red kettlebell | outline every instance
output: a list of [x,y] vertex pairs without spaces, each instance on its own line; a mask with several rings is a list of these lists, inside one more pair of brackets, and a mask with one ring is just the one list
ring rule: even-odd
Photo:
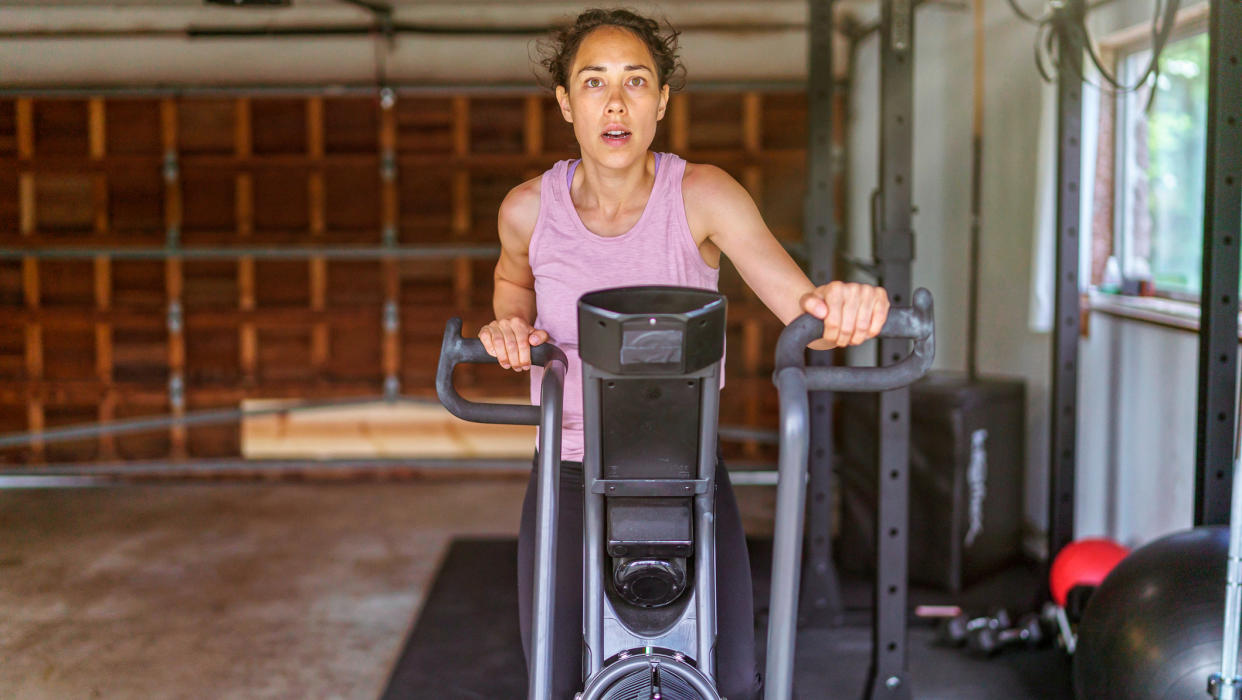
[[1063,608],[1067,606],[1067,599],[1071,590],[1078,586],[1097,587],[1115,566],[1129,554],[1129,549],[1111,540],[1100,538],[1092,538],[1073,542],[1065,546],[1056,556],[1050,569],[1050,589],[1053,599],[1057,605]]

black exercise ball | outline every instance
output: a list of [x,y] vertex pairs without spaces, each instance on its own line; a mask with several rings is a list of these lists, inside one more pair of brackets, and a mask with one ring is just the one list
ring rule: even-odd
[[1088,601],[1079,626],[1077,647],[1073,659],[1074,688],[1078,699],[1173,700],[1206,698],[1208,677],[1220,671],[1228,542],[1227,527],[1203,527],[1166,536],[1132,552],[1111,571]]

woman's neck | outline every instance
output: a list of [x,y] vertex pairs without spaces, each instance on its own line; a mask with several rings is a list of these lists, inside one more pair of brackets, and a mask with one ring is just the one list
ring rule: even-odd
[[653,187],[655,172],[655,156],[649,150],[643,157],[627,167],[619,169],[605,167],[596,162],[584,159],[576,170],[571,187],[571,195],[576,206],[595,210],[604,218],[609,219],[621,215],[629,208],[645,206]]

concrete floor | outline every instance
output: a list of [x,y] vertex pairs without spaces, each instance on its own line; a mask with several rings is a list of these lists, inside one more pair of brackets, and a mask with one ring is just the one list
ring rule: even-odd
[[[375,698],[379,696],[449,542],[455,536],[515,536],[525,479],[491,477],[466,480],[431,479],[384,483],[127,485],[102,488],[0,491],[0,698]],[[748,532],[770,532],[773,488],[737,487]]]

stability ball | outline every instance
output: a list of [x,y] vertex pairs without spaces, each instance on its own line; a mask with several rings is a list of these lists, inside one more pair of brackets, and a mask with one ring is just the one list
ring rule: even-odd
[[1077,648],[1072,660],[1075,695],[1080,699],[1171,700],[1206,698],[1209,675],[1220,670],[1228,541],[1226,527],[1203,527],[1163,537],[1132,552],[1111,571],[1088,601],[1078,628]]

